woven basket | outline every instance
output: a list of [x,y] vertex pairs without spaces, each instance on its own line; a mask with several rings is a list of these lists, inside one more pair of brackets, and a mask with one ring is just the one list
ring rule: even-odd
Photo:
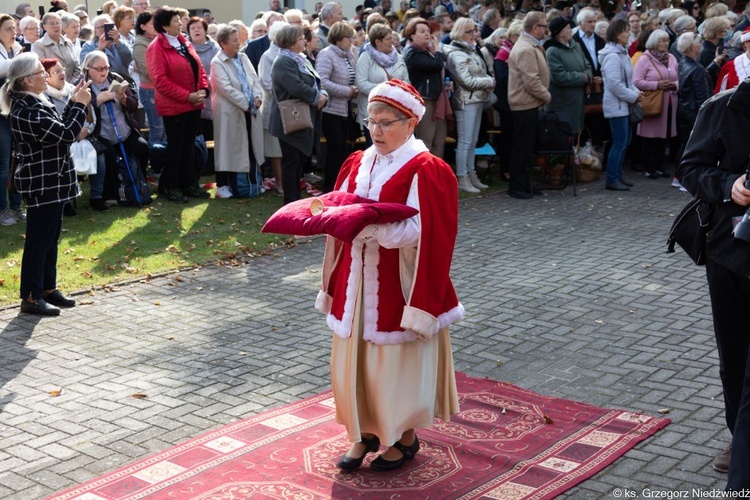
[[596,170],[588,168],[583,165],[576,165],[576,175],[577,181],[582,183],[591,182],[598,180],[602,174],[602,170],[596,169]]
[[574,160],[576,171],[576,175],[577,181],[582,183],[591,182],[599,179],[603,170],[600,155],[597,155],[597,165],[592,165],[579,163],[577,153],[581,147],[581,143],[586,141],[581,139],[586,133],[589,141],[591,138],[591,132],[585,127],[583,127],[578,135],[575,147],[576,154]]

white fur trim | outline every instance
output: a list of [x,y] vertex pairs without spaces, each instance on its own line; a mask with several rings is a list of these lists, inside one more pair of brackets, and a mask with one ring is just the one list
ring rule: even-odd
[[417,139],[412,135],[404,144],[389,155],[391,161],[381,157],[379,165],[373,169],[373,163],[379,158],[375,146],[368,148],[362,156],[361,163],[355,181],[357,186],[354,193],[360,196],[380,202],[379,197],[383,187],[405,164],[418,154],[428,150],[423,141]]
[[[737,56],[734,60],[734,68],[736,73],[738,77],[739,83],[750,77],[750,73],[748,71],[748,65],[750,65],[750,58],[746,55],[748,54],[744,53]],[[743,33],[743,41],[750,41],[750,34],[748,34],[748,40],[744,39],[745,35]]]
[[464,318],[465,312],[464,306],[460,302],[457,306],[448,311],[442,314],[438,317],[439,329],[449,326],[460,321]]
[[385,81],[375,86],[371,91],[368,97],[368,103],[372,101],[373,97],[380,96],[396,101],[412,112],[420,122],[425,113],[425,105],[419,101],[418,98],[411,93],[387,81]]
[[322,312],[326,314],[330,312],[332,303],[332,297],[328,294],[322,290],[320,290],[316,298],[315,305],[315,309]]
[[741,42],[743,43],[749,41],[750,41],[750,30],[747,30],[747,29],[741,33]]

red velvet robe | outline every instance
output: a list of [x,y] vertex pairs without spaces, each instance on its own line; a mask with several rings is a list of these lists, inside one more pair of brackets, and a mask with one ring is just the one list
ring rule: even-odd
[[418,246],[391,249],[381,246],[375,239],[364,242],[358,238],[347,244],[328,236],[323,268],[322,285],[315,307],[327,314],[327,322],[336,335],[345,338],[351,337],[355,303],[358,299],[359,282],[362,278],[364,323],[363,339],[379,344],[392,344],[430,337],[443,328],[462,319],[464,310],[457,297],[449,276],[451,262],[457,232],[458,204],[457,180],[451,168],[442,160],[425,151],[422,142],[413,140],[407,144],[420,144],[422,149],[412,148],[417,154],[400,166],[379,164],[374,172],[374,148],[353,153],[343,165],[336,184],[337,188],[379,201],[405,203],[415,182],[418,197],[419,221],[421,229]]

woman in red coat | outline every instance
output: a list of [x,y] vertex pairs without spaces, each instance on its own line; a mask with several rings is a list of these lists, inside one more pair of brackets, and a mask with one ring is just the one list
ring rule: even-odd
[[198,187],[199,173],[194,162],[194,143],[199,127],[201,110],[208,96],[209,88],[205,71],[194,49],[180,32],[180,11],[170,8],[159,8],[153,13],[154,27],[158,34],[156,39],[149,45],[146,56],[148,69],[156,91],[156,105],[158,114],[163,117],[164,126],[167,137],[166,162],[159,181],[159,192],[166,195],[168,200],[185,204],[189,198],[210,198],[209,194]]

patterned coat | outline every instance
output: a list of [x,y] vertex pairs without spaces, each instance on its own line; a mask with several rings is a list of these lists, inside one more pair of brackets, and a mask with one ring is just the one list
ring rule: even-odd
[[17,163],[13,184],[22,196],[28,207],[36,207],[48,204],[59,203],[75,198],[78,193],[75,171],[70,152],[70,144],[74,142],[83,127],[86,115],[84,104],[72,103],[68,108],[64,118],[59,115],[53,104],[44,102],[31,94],[15,94],[22,96],[13,102],[10,116],[11,130],[16,147]]

